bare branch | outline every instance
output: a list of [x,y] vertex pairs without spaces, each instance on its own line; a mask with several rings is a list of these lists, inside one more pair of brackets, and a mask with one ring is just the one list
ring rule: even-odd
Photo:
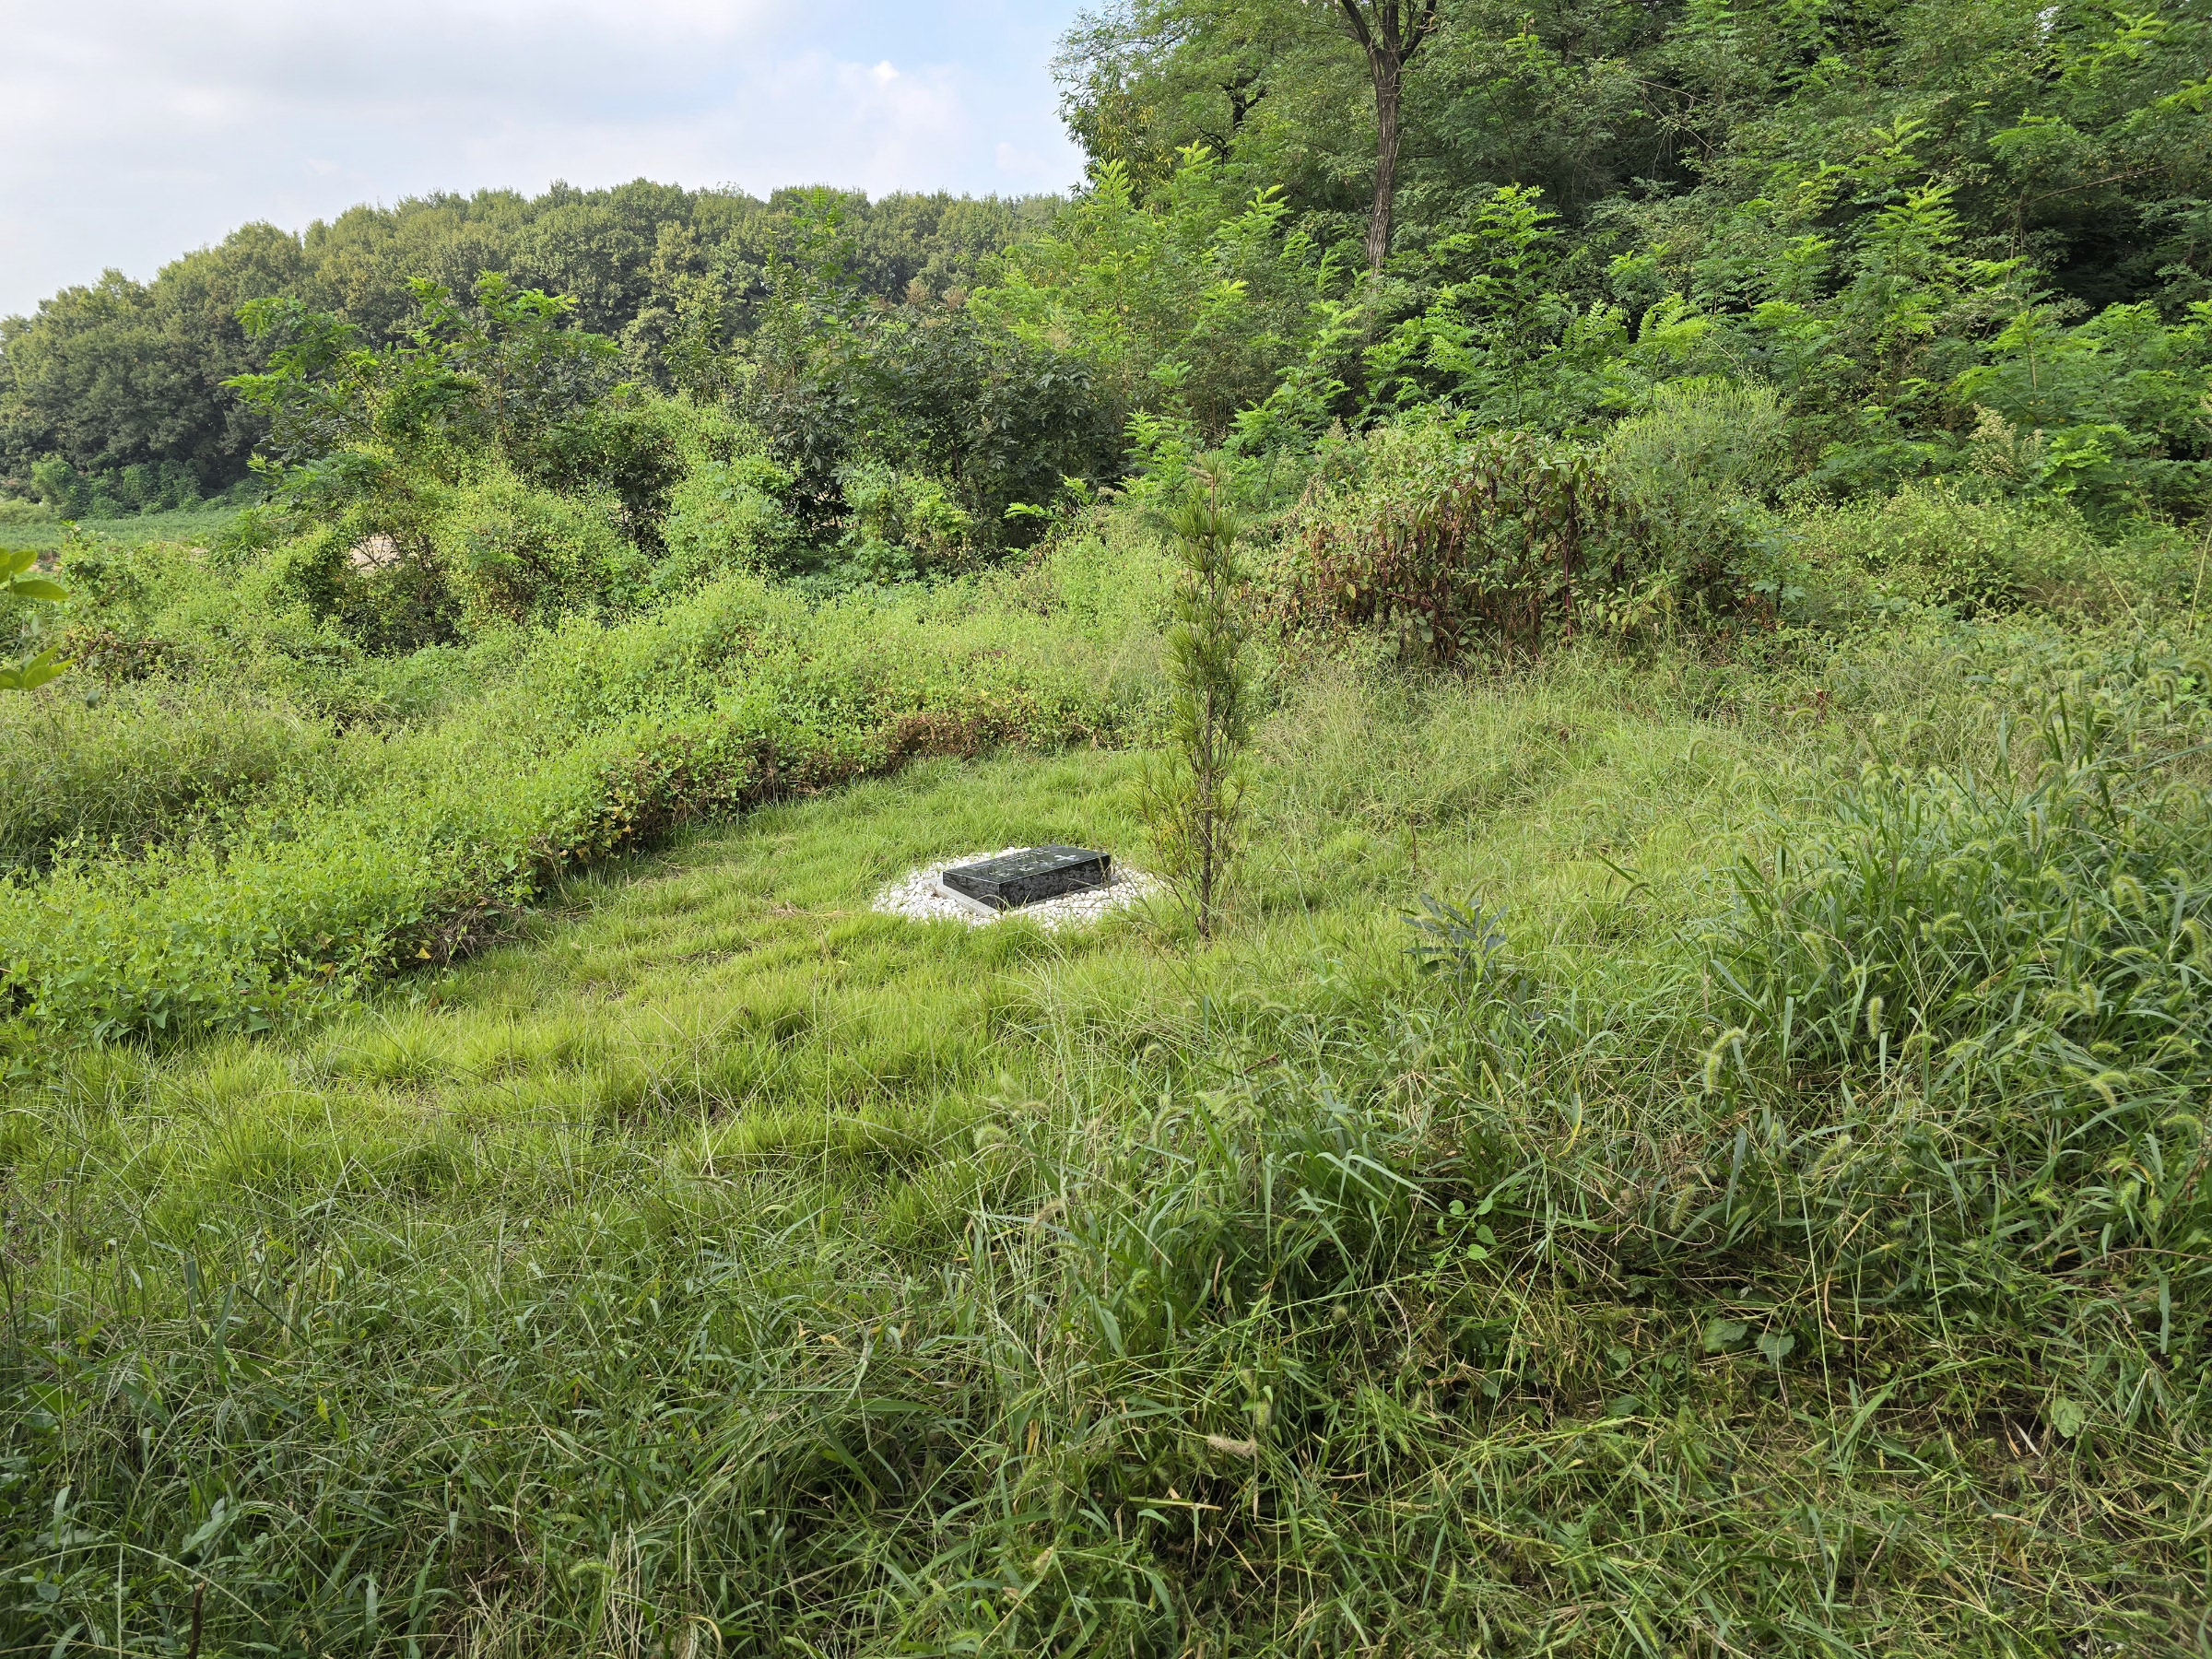
[[1426,7],[1421,11],[1418,20],[1407,37],[1402,52],[1401,62],[1410,62],[1419,49],[1437,30],[1441,21],[1439,6],[1441,0],[1427,0]]
[[1371,55],[1375,50],[1375,43],[1359,0],[1337,0],[1359,45]]

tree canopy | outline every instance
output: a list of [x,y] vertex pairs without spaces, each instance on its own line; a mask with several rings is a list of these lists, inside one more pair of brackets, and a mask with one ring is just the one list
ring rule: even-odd
[[836,477],[861,453],[938,473],[972,512],[1034,504],[1057,476],[1109,481],[1123,466],[1232,440],[1252,453],[1429,408],[1467,423],[1589,437],[1680,378],[1765,382],[1779,393],[1806,487],[1832,496],[1973,467],[2116,508],[2201,504],[2208,437],[2202,386],[2212,288],[2212,1],[1976,0],[1114,0],[1069,29],[1054,68],[1090,173],[1072,197],[1018,201],[789,190],[766,199],[636,182],[612,189],[441,195],[351,211],[297,236],[255,224],[137,284],[115,273],[0,325],[0,485],[74,511],[167,505],[238,485],[272,429],[239,392],[273,361],[241,318],[281,298],[382,349],[418,327],[421,284],[465,297],[487,276],[564,301],[564,325],[606,341],[609,383],[740,408],[766,432],[821,524],[849,507]]
[[486,271],[573,300],[578,324],[625,345],[631,371],[643,382],[668,385],[682,375],[687,344],[749,333],[779,263],[801,258],[830,265],[858,292],[888,300],[965,291],[979,280],[985,260],[1049,209],[1044,202],[810,190],[781,190],[765,201],[725,191],[688,191],[642,181],[599,191],[559,185],[535,199],[503,190],[410,199],[391,207],[360,206],[296,235],[265,224],[247,225],[216,246],[182,256],[144,284],[112,271],[94,285],[61,290],[29,317],[0,321],[0,480],[28,494],[37,462],[55,462],[132,506],[156,505],[155,496],[212,493],[240,481],[265,428],[223,382],[267,365],[240,318],[248,302],[285,295],[345,320],[372,345],[398,338],[411,324],[418,279],[466,294]]

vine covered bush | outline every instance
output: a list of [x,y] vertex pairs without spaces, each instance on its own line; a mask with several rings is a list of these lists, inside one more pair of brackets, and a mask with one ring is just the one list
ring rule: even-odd
[[1382,428],[1361,449],[1354,477],[1343,482],[1318,479],[1298,512],[1283,605],[1292,626],[1384,624],[1395,631],[1402,655],[1447,662],[1483,641],[1529,655],[1542,652],[1547,641],[1618,615],[1618,599],[1646,570],[1650,540],[1586,448],[1521,432],[1487,433],[1465,444],[1433,427]]

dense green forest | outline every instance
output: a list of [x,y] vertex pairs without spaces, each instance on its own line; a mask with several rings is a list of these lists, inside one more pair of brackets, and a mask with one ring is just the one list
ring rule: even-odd
[[[1922,5],[1405,6],[1421,34],[1405,66],[1394,236],[1377,281],[1359,285],[1376,143],[1371,67],[1331,6],[1178,2],[1102,12],[1072,33],[1060,64],[1070,125],[1092,155],[1091,182],[1070,205],[783,192],[769,201],[653,185],[422,200],[353,211],[297,237],[255,225],[137,285],[114,274],[0,330],[0,480],[69,512],[176,505],[237,487],[268,421],[229,381],[265,370],[276,344],[241,322],[246,303],[281,295],[347,323],[371,349],[408,338],[421,280],[465,298],[486,272],[573,301],[567,325],[610,339],[606,381],[771,405],[768,435],[821,483],[824,441],[793,401],[836,406],[841,422],[893,419],[869,371],[899,373],[928,321],[981,288],[992,302],[955,333],[971,373],[1046,374],[1096,377],[1053,415],[1081,476],[1112,478],[1130,413],[1193,422],[1203,441],[1276,448],[1406,407],[1443,406],[1477,422],[1585,435],[1632,408],[1655,382],[1702,375],[1754,376],[1783,395],[1800,473],[1831,496],[1977,468],[2110,509],[2192,502],[2203,489],[2207,220],[2203,8]],[[866,314],[859,363],[842,347],[853,318]]]
[[790,190],[763,202],[728,192],[693,192],[642,182],[595,192],[559,186],[535,200],[509,191],[405,201],[391,209],[361,206],[297,235],[258,223],[166,267],[147,285],[110,271],[98,284],[57,293],[32,317],[0,324],[6,392],[0,398],[0,481],[19,496],[41,498],[72,513],[179,506],[236,488],[267,429],[224,382],[266,367],[267,352],[241,324],[245,304],[281,294],[344,318],[377,345],[399,336],[414,312],[411,283],[428,278],[465,294],[486,271],[574,300],[576,325],[622,341],[625,370],[642,383],[667,385],[685,341],[721,345],[747,332],[779,267],[822,261],[825,226],[834,224],[838,277],[859,293],[895,300],[960,292],[1046,204],[895,195],[873,204],[858,194]]
[[[0,327],[0,1653],[155,1655],[1258,1654],[2203,1654],[2212,1650],[2212,0],[1126,0],[1079,18],[1053,65],[1088,172],[1065,199],[561,189],[365,206],[299,236],[255,225],[139,284],[115,274]],[[1087,929],[913,921],[877,908],[886,884],[980,849],[1105,847],[1167,895]]]

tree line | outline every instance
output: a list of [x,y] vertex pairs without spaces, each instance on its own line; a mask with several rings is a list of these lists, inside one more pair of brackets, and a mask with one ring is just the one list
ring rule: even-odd
[[418,325],[419,284],[466,299],[484,276],[566,299],[565,325],[614,342],[607,372],[628,386],[736,408],[771,440],[803,519],[843,522],[856,453],[888,444],[900,470],[933,475],[1000,542],[1006,510],[1043,510],[1053,477],[1094,484],[1227,442],[1247,455],[1307,453],[1322,435],[1429,409],[1471,426],[1590,437],[1678,381],[1759,382],[1778,390],[1805,488],[1833,498],[1950,474],[2107,511],[2194,511],[2205,497],[2212,429],[2203,394],[2212,350],[2212,0],[1122,0],[1078,18],[1053,65],[1088,177],[1071,198],[1018,201],[783,191],[767,200],[637,182],[611,190],[443,196],[353,211],[298,236],[254,225],[138,284],[112,274],[0,326],[0,483],[65,506],[159,504],[236,486],[269,429],[231,382],[268,371],[272,347],[241,321],[249,302],[286,297],[382,348]]
[[399,338],[415,316],[414,283],[424,278],[465,294],[487,271],[573,300],[576,325],[620,341],[636,379],[668,384],[671,360],[704,337],[719,346],[749,331],[777,267],[797,260],[826,268],[860,293],[886,300],[958,295],[977,281],[985,260],[1050,209],[1042,201],[808,190],[781,190],[764,201],[724,189],[692,191],[641,181],[601,191],[558,185],[535,198],[505,190],[409,199],[390,207],[361,206],[296,234],[259,222],[171,264],[147,283],[110,270],[97,283],[62,289],[29,316],[0,321],[0,488],[82,509],[100,497],[119,509],[177,505],[239,485],[267,429],[225,382],[268,368],[267,354],[241,321],[250,302],[284,296],[340,317],[377,345]]

